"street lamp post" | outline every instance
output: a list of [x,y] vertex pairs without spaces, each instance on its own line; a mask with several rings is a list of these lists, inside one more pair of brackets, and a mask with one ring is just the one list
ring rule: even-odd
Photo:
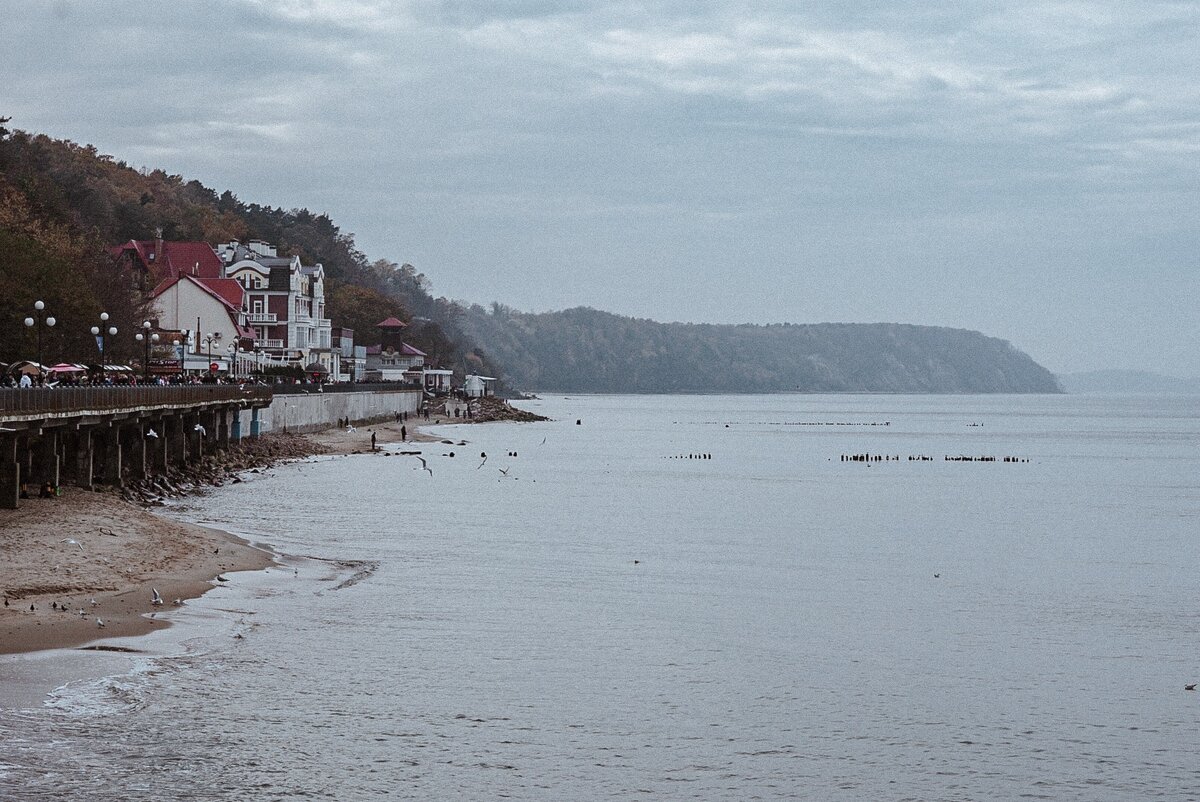
[[56,319],[51,316],[45,316],[44,312],[45,308],[45,303],[41,300],[36,300],[34,307],[36,317],[28,317],[24,319],[24,324],[28,327],[32,327],[37,324],[37,362],[40,370],[43,370],[42,357],[42,334],[43,326],[52,327],[56,324]]
[[150,379],[150,362],[151,344],[156,343],[160,340],[160,336],[157,332],[151,333],[152,324],[148,321],[144,321],[142,325],[143,331],[136,334],[135,339],[144,344],[144,353],[143,370],[145,383],[149,383]]
[[211,367],[212,363],[212,347],[214,342],[219,343],[222,338],[222,332],[213,332],[203,338],[206,344],[206,354],[209,367],[209,372],[210,376],[215,376],[215,371],[213,371]]
[[181,349],[181,340],[178,338],[174,338],[172,342],[174,348],[173,355],[174,356],[179,358],[179,378],[182,383],[185,374],[185,367],[184,365],[185,355]]
[[90,330],[93,336],[99,336],[101,375],[102,379],[106,369],[105,365],[106,351],[106,337],[115,337],[119,329],[115,326],[106,327],[102,325],[108,322],[110,315],[106,312],[100,313],[101,326],[92,326]]

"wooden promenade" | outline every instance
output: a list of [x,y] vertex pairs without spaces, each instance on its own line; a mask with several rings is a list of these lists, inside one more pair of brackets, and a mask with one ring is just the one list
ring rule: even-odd
[[[35,496],[46,483],[55,488],[66,480],[88,489],[99,483],[118,487],[198,458],[245,436],[258,437],[259,410],[272,404],[272,388],[259,385],[188,385],[175,386],[0,389],[0,507],[18,508],[23,487]],[[242,411],[251,411],[250,432],[241,432]]]

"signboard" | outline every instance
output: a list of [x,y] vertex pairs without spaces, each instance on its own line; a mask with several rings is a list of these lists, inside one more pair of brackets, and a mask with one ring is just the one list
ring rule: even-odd
[[182,368],[182,361],[174,359],[151,359],[149,365],[151,374],[176,374],[181,372]]

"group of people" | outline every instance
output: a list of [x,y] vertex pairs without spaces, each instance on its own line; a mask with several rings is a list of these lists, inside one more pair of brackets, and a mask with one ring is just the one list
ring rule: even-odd
[[18,375],[0,375],[0,387],[25,389],[26,388],[57,388],[119,386],[123,387],[140,386],[180,386],[210,384],[267,384],[260,378],[245,379],[227,376],[193,375],[173,374],[169,376],[159,376],[148,379],[132,374],[121,373],[91,374],[83,373],[41,374],[22,373]]

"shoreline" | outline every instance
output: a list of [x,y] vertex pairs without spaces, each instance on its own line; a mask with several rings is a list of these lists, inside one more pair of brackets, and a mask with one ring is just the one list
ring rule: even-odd
[[[216,586],[216,577],[225,573],[262,570],[278,564],[278,556],[267,544],[257,545],[228,532],[178,520],[156,511],[166,497],[187,495],[198,488],[242,481],[237,475],[322,454],[370,453],[372,433],[380,446],[400,442],[400,423],[384,423],[346,429],[333,428],[306,435],[269,434],[248,446],[245,453],[215,456],[164,477],[119,490],[111,488],[91,491],[64,485],[61,496],[49,499],[30,498],[17,510],[0,510],[0,558],[5,562],[0,596],[0,656],[61,649],[85,650],[94,641],[147,634],[171,625],[155,613],[199,597]],[[408,421],[408,442],[424,444],[438,441],[419,429],[435,421]],[[152,604],[153,589],[164,599],[162,606]]]

